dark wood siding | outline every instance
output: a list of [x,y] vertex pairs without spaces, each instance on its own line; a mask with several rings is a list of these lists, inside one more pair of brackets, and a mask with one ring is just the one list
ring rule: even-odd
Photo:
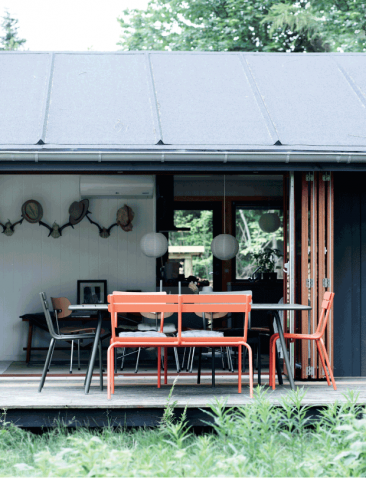
[[335,181],[334,230],[334,290],[336,294],[334,305],[334,356],[335,376],[366,376],[366,173],[340,173],[336,172],[334,176]]

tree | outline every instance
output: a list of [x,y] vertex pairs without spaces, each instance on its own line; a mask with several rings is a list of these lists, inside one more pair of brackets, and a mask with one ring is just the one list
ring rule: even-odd
[[318,0],[314,3],[286,0],[280,3],[276,0],[150,0],[146,10],[131,9],[123,11],[123,17],[118,19],[122,28],[121,40],[118,44],[125,50],[169,50],[242,51],[306,51],[310,52],[343,50],[348,51],[366,51],[366,5],[364,0]]
[[6,11],[1,24],[4,34],[3,36],[0,36],[0,50],[4,51],[5,50],[17,50],[27,41],[24,39],[20,39],[18,36],[18,20],[11,17],[10,12]]

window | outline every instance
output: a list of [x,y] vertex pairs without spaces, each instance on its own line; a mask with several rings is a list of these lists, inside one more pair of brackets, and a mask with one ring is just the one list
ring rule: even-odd
[[[264,206],[250,206],[236,205],[235,210],[235,225],[236,237],[239,243],[239,252],[236,258],[236,280],[246,279],[252,276],[257,267],[252,256],[253,253],[257,253],[269,248],[279,250],[281,255],[283,254],[283,211],[280,209],[264,208]],[[259,221],[262,216],[268,212],[277,214],[280,220],[280,226],[274,233],[267,233],[262,230],[259,225]],[[283,258],[282,257],[275,257],[275,271],[279,279],[283,279]]]
[[179,269],[179,273],[184,275],[185,278],[192,276],[208,280],[212,285],[213,257],[211,249],[211,243],[213,239],[213,210],[177,209],[174,212],[174,223],[176,227],[190,227],[191,231],[185,231],[169,232],[169,262],[175,262],[180,264]]

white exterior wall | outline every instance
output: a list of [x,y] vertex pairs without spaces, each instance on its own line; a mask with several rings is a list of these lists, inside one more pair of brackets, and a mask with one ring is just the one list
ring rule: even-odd
[[[62,231],[62,237],[55,239],[48,236],[48,231],[45,227],[25,222],[15,227],[15,233],[10,238],[0,233],[0,360],[24,360],[27,339],[28,323],[20,321],[19,316],[25,313],[34,313],[42,310],[39,295],[39,291],[45,291],[49,297],[66,296],[72,303],[77,301],[77,279],[107,279],[108,294],[114,290],[139,289],[143,291],[155,291],[155,260],[143,255],[139,247],[141,236],[153,230],[153,199],[118,199],[94,199],[90,201],[91,218],[102,226],[108,227],[115,222],[117,209],[127,203],[134,211],[133,231],[127,233],[118,227],[114,227],[108,239],[100,238],[97,227],[89,223],[85,217],[74,229],[69,227]],[[2,175],[0,179],[0,222],[5,223],[9,219],[13,223],[21,219],[21,205],[30,198],[38,201],[42,204],[44,215],[42,220],[51,226],[55,220],[60,226],[68,222],[68,210],[71,203],[79,199],[79,175]],[[38,331],[33,337],[33,346],[45,345],[46,334]]]

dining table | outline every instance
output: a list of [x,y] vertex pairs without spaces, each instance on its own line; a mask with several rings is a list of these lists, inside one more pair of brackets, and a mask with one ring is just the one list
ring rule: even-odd
[[286,346],[282,324],[279,313],[281,311],[309,311],[312,309],[311,306],[302,304],[292,303],[285,304],[281,303],[253,303],[251,307],[251,311],[259,310],[272,311],[276,322],[277,328],[279,334],[279,338],[286,366],[291,389],[295,389],[294,379],[291,373],[292,368]]
[[[273,312],[276,323],[283,354],[286,366],[291,389],[295,389],[294,379],[291,373],[292,368],[286,346],[282,324],[279,312],[282,311],[310,311],[312,306],[293,303],[284,304],[280,303],[253,303],[251,307],[252,311],[259,310],[269,311]],[[89,367],[87,373],[85,385],[85,394],[89,393],[93,373],[97,352],[98,344],[100,337],[103,318],[103,312],[108,311],[108,304],[101,304],[85,304],[69,305],[68,309],[74,311],[90,311],[98,313],[97,325],[90,360]]]
[[[101,334],[102,325],[103,319],[103,312],[108,311],[108,304],[100,303],[95,304],[79,304],[69,305],[68,309],[74,311],[97,312],[97,325],[95,333],[94,341],[92,347],[91,355],[85,383],[85,394],[89,393],[92,378],[97,352],[98,345]],[[101,389],[104,387],[101,383]],[[99,366],[102,367],[102,365]]]

